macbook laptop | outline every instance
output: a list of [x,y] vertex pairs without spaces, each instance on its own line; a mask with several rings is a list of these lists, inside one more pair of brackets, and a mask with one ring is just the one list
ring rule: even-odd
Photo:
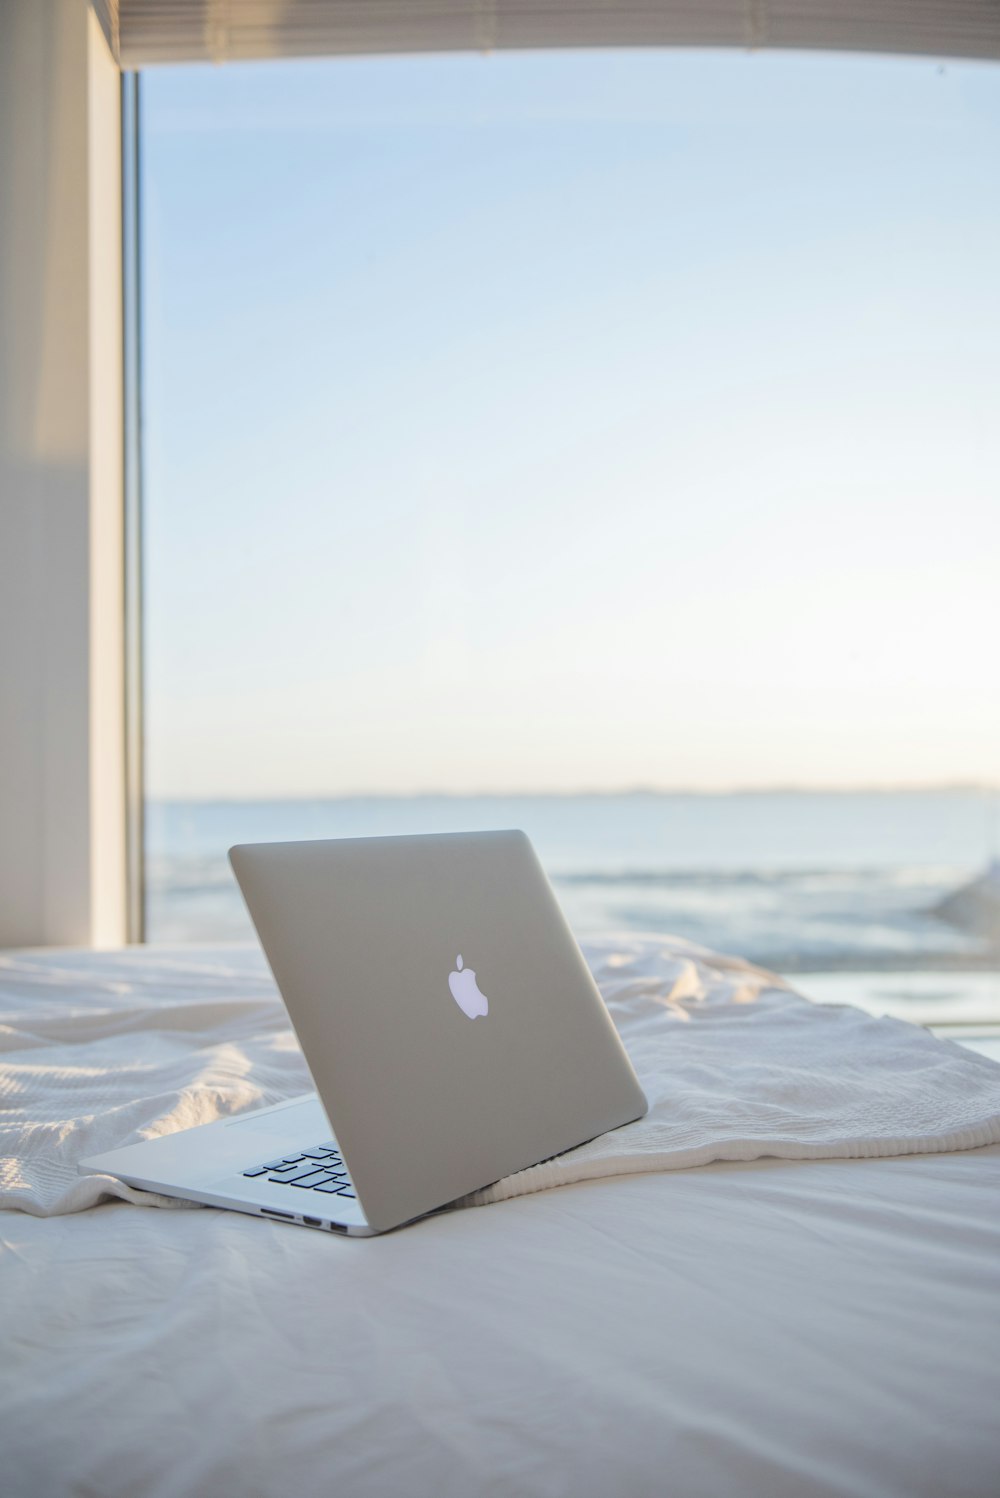
[[377,1234],[433,1212],[466,1194],[641,1116],[648,1106],[624,1048],[528,838],[520,831],[243,845],[230,850],[233,868],[317,1089],[307,1096],[91,1157],[79,1168],[113,1175],[134,1186],[250,1214],[353,1235]]

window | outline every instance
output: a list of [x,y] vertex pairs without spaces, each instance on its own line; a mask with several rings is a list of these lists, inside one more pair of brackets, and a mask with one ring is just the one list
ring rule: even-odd
[[648,51],[358,60],[155,70],[142,77],[146,596],[147,922],[150,939],[234,937],[248,931],[223,855],[233,840],[521,825],[535,838],[575,928],[670,931],[805,977],[801,985],[926,1017],[1000,1015],[997,932],[987,915],[929,913],[985,871],[996,846],[1000,496],[1000,90],[995,66],[849,57]]

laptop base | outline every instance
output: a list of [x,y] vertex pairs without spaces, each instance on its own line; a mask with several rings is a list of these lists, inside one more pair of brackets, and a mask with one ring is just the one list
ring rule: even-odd
[[316,1139],[333,1141],[332,1132],[316,1093],[115,1150],[81,1161],[81,1172],[110,1174],[135,1187],[206,1205],[353,1236],[371,1236],[373,1232],[358,1201],[260,1177],[248,1178],[244,1173],[263,1161],[274,1160],[314,1146]]

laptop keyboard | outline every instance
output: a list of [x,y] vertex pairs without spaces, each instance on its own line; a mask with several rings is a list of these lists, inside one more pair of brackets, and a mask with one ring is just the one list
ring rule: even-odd
[[330,1141],[294,1154],[253,1167],[243,1172],[244,1178],[266,1178],[270,1182],[356,1200],[355,1191],[336,1144]]

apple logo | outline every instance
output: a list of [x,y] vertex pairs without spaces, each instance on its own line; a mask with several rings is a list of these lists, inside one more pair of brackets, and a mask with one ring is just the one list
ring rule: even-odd
[[455,1001],[468,1018],[488,1015],[488,999],[480,990],[477,983],[475,970],[464,968],[462,955],[457,956],[457,969],[449,975],[449,987]]

